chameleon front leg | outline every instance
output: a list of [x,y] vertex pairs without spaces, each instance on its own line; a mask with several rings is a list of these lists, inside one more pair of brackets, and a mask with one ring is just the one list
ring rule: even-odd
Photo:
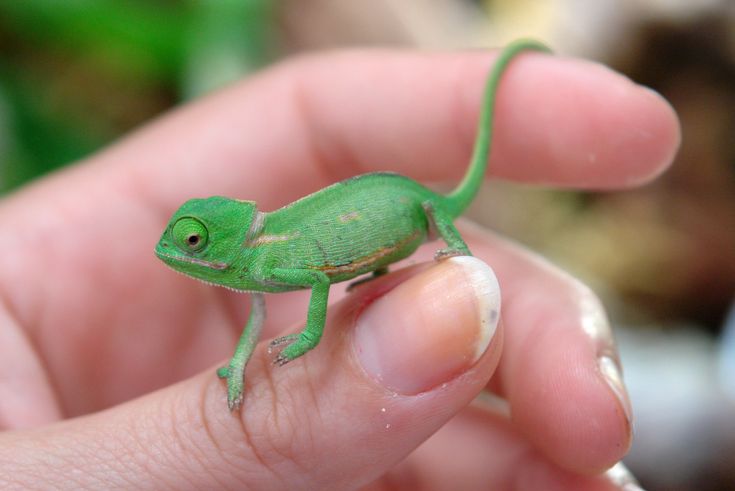
[[320,271],[306,270],[300,270],[274,269],[271,278],[277,282],[295,286],[311,286],[311,295],[305,328],[299,333],[289,335],[273,340],[270,344],[270,348],[285,346],[275,359],[274,363],[281,366],[301,356],[318,345],[322,335],[326,319],[327,305],[330,283],[326,274]]
[[257,344],[265,320],[265,302],[263,293],[251,293],[251,307],[247,323],[240,337],[233,355],[228,365],[217,370],[217,376],[227,379],[228,397],[228,406],[231,411],[241,408],[243,400],[244,370]]
[[437,260],[455,256],[472,255],[468,247],[453,224],[453,220],[451,216],[436,209],[430,201],[425,201],[422,206],[431,225],[445,242],[447,247],[436,252],[434,258]]

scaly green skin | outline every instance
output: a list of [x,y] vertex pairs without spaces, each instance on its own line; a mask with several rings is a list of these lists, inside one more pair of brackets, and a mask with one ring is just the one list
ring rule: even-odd
[[218,370],[218,376],[227,379],[229,408],[233,410],[241,407],[243,396],[243,380],[245,367],[257,343],[265,315],[263,293],[275,293],[307,288],[312,290],[305,329],[301,333],[275,339],[270,346],[282,348],[274,363],[282,365],[304,354],[318,345],[325,323],[329,287],[333,283],[349,280],[365,273],[384,274],[390,264],[408,256],[433,234],[440,236],[448,246],[436,253],[436,259],[471,254],[452,222],[472,201],[482,182],[489,154],[495,98],[500,77],[513,57],[524,50],[549,51],[546,47],[536,42],[523,40],[512,43],[503,50],[488,77],[473,156],[467,174],[456,190],[445,197],[406,177],[391,173],[373,173],[354,177],[327,187],[275,211],[267,213],[258,211],[255,202],[216,197],[186,201],[173,215],[156,248],[156,255],[173,269],[209,283],[251,293],[252,302],[250,317],[229,364]]

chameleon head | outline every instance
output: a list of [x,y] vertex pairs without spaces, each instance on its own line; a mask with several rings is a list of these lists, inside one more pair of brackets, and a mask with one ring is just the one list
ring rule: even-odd
[[223,197],[216,196],[204,199],[192,199],[183,204],[172,216],[155,249],[156,256],[175,270],[204,281],[238,289],[245,289],[238,279],[239,264],[243,259],[243,250],[247,235],[257,215],[257,208],[255,202],[235,200]]

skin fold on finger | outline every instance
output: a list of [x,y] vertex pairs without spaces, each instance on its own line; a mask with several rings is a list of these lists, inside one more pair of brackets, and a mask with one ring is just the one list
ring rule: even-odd
[[[375,491],[399,489],[411,489],[423,491],[438,491],[450,489],[460,489],[464,491],[484,490],[521,491],[634,491],[632,477],[625,480],[619,479],[620,471],[614,476],[604,473],[592,476],[577,474],[557,466],[534,448],[508,419],[471,408],[467,408],[450,421],[405,460],[385,476],[363,489],[363,491]],[[629,487],[622,488],[626,480]]]
[[11,429],[25,428],[48,423],[56,420],[61,416],[57,401],[49,383],[49,378],[41,361],[23,329],[0,302],[0,345],[3,351],[0,360],[0,431]]
[[[228,412],[223,382],[210,372],[109,410],[38,429],[0,434],[0,482],[13,482],[32,488],[54,487],[111,488],[116,486],[185,489],[230,489],[246,487],[253,489],[345,489],[372,481],[403,458],[470,401],[487,382],[500,357],[500,336],[492,336],[484,350],[467,359],[460,349],[442,349],[457,332],[476,332],[479,340],[488,325],[483,319],[486,313],[480,298],[497,298],[497,283],[491,273],[478,281],[472,274],[488,267],[474,259],[448,260],[415,274],[380,297],[370,284],[331,310],[325,335],[314,355],[292,362],[287,368],[276,367],[262,345],[247,370],[247,391],[241,414]],[[379,345],[386,340],[404,344],[403,355],[412,360],[411,365],[419,372],[436,370],[436,359],[447,355],[464,365],[461,370],[444,369],[445,380],[423,380],[425,390],[417,394],[394,390],[383,382],[397,379],[386,370],[384,379],[372,376],[361,360],[371,351],[368,333],[358,334],[362,323],[391,323],[396,310],[390,303],[400,299],[403,309],[427,313],[454,308],[457,325],[440,321],[425,334],[435,340],[418,349],[411,345],[415,337],[403,335],[400,329],[389,329],[380,336],[393,333],[393,338],[375,340]],[[438,288],[448,282],[456,283],[453,295],[444,295]],[[473,353],[477,340],[467,336],[467,346]],[[482,283],[490,288],[484,294],[474,291]],[[405,305],[406,296],[414,295],[415,305]]]

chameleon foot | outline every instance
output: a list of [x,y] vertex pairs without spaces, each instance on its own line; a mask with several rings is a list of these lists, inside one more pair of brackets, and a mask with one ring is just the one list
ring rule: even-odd
[[228,404],[230,411],[238,410],[242,406],[243,400],[244,374],[244,365],[240,367],[238,363],[231,362],[229,365],[219,368],[216,373],[219,378],[226,379],[227,384]]
[[300,333],[296,333],[274,339],[269,346],[269,353],[273,353],[274,348],[281,349],[280,353],[274,358],[273,363],[278,366],[282,366],[299,357],[314,347],[316,343],[311,343]]
[[439,261],[453,257],[462,256],[466,256],[471,255],[468,251],[464,251],[457,249],[452,249],[446,248],[448,249],[442,249],[437,251],[434,256],[434,260]]
[[231,411],[239,410],[242,405],[244,396],[243,395],[243,375],[241,374],[235,376],[229,375],[227,378],[228,400],[228,406]]
[[268,353],[271,354],[278,350],[281,351],[273,358],[273,365],[282,366],[292,360],[283,354],[288,347],[297,342],[300,335],[299,333],[294,333],[288,335],[276,338],[269,343],[268,349]]
[[286,364],[291,361],[291,360],[284,356],[283,354],[280,354],[274,358],[273,363],[275,365],[281,367],[279,366],[283,366]]

